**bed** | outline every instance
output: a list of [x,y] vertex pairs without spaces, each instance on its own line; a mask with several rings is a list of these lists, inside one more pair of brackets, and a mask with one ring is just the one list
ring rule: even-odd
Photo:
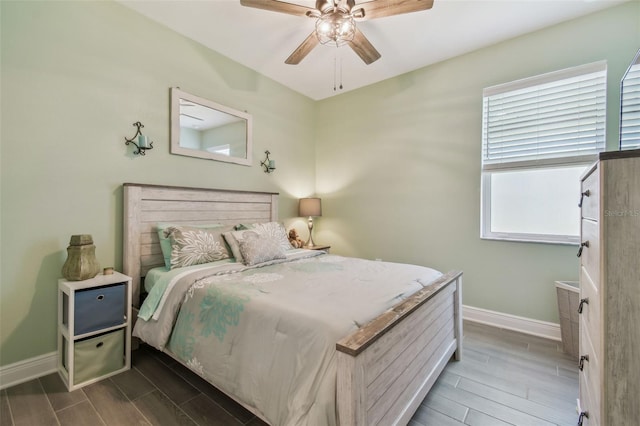
[[[391,274],[419,274],[418,286],[397,299],[383,301],[391,305],[361,323],[355,321],[344,335],[337,326],[321,336],[332,338],[321,363],[326,379],[308,379],[298,387],[291,387],[298,379],[279,375],[295,376],[295,366],[290,371],[274,366],[273,387],[302,396],[279,399],[272,395],[247,395],[241,390],[204,375],[202,365],[188,362],[178,353],[183,346],[160,345],[161,349],[203,377],[238,402],[270,424],[404,425],[408,422],[450,359],[460,360],[462,350],[462,322],[461,299],[462,272],[452,271],[443,274],[423,267],[344,258],[332,254],[293,249],[284,260],[247,267],[231,262],[207,266],[217,271],[237,268],[230,273],[192,273],[202,282],[238,289],[241,277],[261,277],[260,285],[252,288],[257,299],[296,284],[282,281],[273,286],[261,278],[286,275],[282,269],[298,271],[297,282],[313,282],[318,275],[303,275],[323,271],[332,277],[348,263],[360,269],[359,273],[387,277]],[[278,221],[278,193],[191,188],[124,183],[123,272],[132,278],[133,307],[139,308],[142,287],[148,271],[165,265],[157,230],[157,223],[170,223],[194,226],[210,224],[269,223]],[[233,356],[227,356],[218,368],[238,383],[255,383],[254,389],[260,389],[258,373],[250,369],[239,371],[231,370],[231,364],[245,355],[234,351]],[[249,329],[263,322],[265,336],[279,326],[281,319],[273,320],[280,312],[270,305],[272,314],[243,327]],[[270,405],[279,404],[283,413],[301,411],[307,387],[319,393],[308,396],[315,407],[306,407],[302,416],[270,414]],[[187,312],[186,296],[174,296],[175,311],[178,319],[166,320],[182,330],[180,311]],[[314,349],[302,356],[282,352],[278,357],[292,356],[291,363],[302,366],[312,354],[326,349]],[[336,300],[330,316],[340,317],[347,305]],[[320,338],[309,332],[303,347],[313,347]],[[286,297],[293,297],[294,304],[303,304],[303,297],[287,289]],[[217,355],[209,355],[207,371],[216,369]],[[315,406],[321,395],[330,394],[331,403]],[[314,316],[308,316],[312,329],[321,328]],[[242,305],[240,309],[246,318],[249,309]],[[177,305],[177,299],[185,299],[184,306]],[[198,286],[181,285],[189,291]],[[205,359],[199,347],[200,360]],[[172,310],[164,306],[162,313]],[[151,342],[152,346],[159,347],[158,342]],[[364,306],[375,305],[370,300]],[[287,343],[280,344],[284,352]],[[362,282],[370,278],[362,275]],[[251,338],[256,341],[269,339]],[[304,312],[308,307],[297,309]]]

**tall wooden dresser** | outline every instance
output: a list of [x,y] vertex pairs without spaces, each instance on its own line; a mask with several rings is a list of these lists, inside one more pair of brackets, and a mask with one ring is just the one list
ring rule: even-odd
[[597,162],[582,175],[581,216],[581,245],[578,254],[581,260],[580,277],[580,372],[579,376],[580,396],[578,401],[579,425],[623,426],[640,424],[640,150],[601,153]]

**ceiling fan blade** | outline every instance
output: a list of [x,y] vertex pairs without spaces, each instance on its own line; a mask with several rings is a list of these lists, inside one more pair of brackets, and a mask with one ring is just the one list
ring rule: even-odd
[[243,6],[261,9],[271,11],[289,14],[299,16],[310,16],[310,14],[317,14],[316,9],[305,6],[274,0],[240,0],[240,4]]
[[349,42],[349,45],[360,58],[368,65],[374,62],[379,59],[381,55],[358,28],[356,28],[355,35],[353,40]]
[[353,11],[364,10],[364,17],[360,20],[366,20],[389,16],[426,10],[432,8],[434,0],[375,0],[371,1],[360,3],[353,7]]
[[314,48],[320,43],[314,31],[303,41],[285,61],[286,64],[293,65],[299,64],[311,51]]

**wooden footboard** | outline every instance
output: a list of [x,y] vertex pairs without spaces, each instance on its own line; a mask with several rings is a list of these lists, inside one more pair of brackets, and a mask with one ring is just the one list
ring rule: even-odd
[[442,276],[431,284],[393,308],[385,312],[354,333],[337,342],[337,407],[340,424],[349,426],[370,425],[406,425],[452,356],[457,360],[461,358],[462,329],[461,292],[462,272],[452,271]]

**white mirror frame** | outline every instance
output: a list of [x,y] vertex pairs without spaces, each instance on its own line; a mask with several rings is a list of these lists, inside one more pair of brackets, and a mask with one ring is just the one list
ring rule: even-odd
[[[174,154],[244,165],[251,166],[252,162],[252,116],[248,113],[236,110],[195,95],[190,94],[181,90],[180,88],[175,87],[171,89],[171,147],[170,152]],[[180,99],[186,100],[222,113],[228,114],[245,120],[246,124],[246,157],[237,157],[201,150],[186,148],[180,145]]]

